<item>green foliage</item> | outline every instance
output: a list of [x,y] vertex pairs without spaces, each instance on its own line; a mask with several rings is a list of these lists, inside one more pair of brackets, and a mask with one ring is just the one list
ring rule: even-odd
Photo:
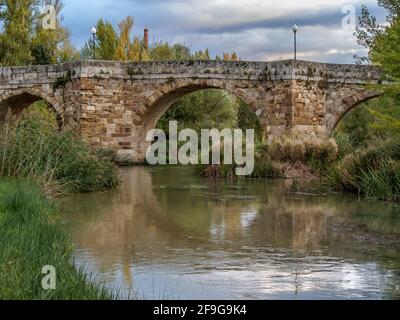
[[354,150],[355,143],[353,139],[350,135],[346,133],[337,132],[334,134],[334,138],[336,142],[338,149],[338,160],[342,159],[347,155],[353,152]]
[[381,199],[391,201],[400,201],[400,161],[394,161],[390,160],[388,161],[384,161],[376,168],[369,168],[361,173],[359,185],[360,190],[368,197]]
[[30,64],[33,60],[32,54],[30,49],[31,43],[31,35],[34,29],[35,20],[37,19],[39,15],[36,7],[39,1],[35,0],[4,0],[0,3],[4,6],[0,19],[3,24],[3,28],[4,32],[0,34],[0,65],[5,66],[13,66],[26,64]]
[[220,130],[228,128],[238,128],[243,130],[250,129],[255,129],[255,141],[261,141],[262,137],[262,128],[259,120],[252,110],[242,101],[234,97],[230,94],[222,90],[214,89],[207,89],[194,92],[183,97],[167,110],[158,122],[157,127],[167,133],[169,132],[169,121],[178,121],[179,126],[178,130],[189,128],[195,130],[199,135],[202,129],[207,129],[214,128]]
[[370,197],[392,201],[399,201],[400,189],[400,144],[398,140],[390,140],[364,149],[356,150],[339,161],[328,166],[324,172],[324,179],[327,184],[335,189],[360,193]]
[[388,13],[385,25],[379,25],[375,17],[371,15],[367,7],[363,5],[361,15],[359,18],[359,25],[356,30],[356,35],[359,43],[369,50],[368,57],[363,57],[359,58],[359,62],[369,62],[382,67],[386,75],[392,82],[388,85],[379,86],[385,93],[394,96],[398,96],[400,92],[400,57],[399,53],[400,45],[400,6],[398,0],[379,0],[378,4],[385,9]]
[[97,27],[96,49],[99,59],[106,60],[114,60],[117,46],[118,42],[118,36],[112,25],[108,22],[100,19],[97,24],[96,29]]
[[[102,19],[99,19],[96,25],[96,30],[97,28],[95,47],[96,45],[96,58],[102,60],[116,60],[116,52],[118,44],[119,38],[117,33],[111,23]],[[92,37],[86,41],[84,45],[81,49],[80,54],[81,58],[88,59],[92,59],[94,54],[94,43]]]
[[372,138],[373,134],[370,129],[372,122],[373,124],[374,119],[373,115],[369,111],[371,106],[371,102],[366,102],[348,113],[339,123],[337,128],[334,130],[339,134],[349,135],[347,136],[353,141],[356,146],[364,145],[368,140]]
[[174,60],[174,52],[172,48],[170,47],[168,43],[158,42],[159,43],[155,43],[150,47],[149,51],[150,59],[154,61],[170,61]]
[[335,130],[335,135],[348,135],[349,139],[353,142],[354,147],[363,147],[369,144],[373,144],[378,141],[400,135],[400,107],[400,97],[385,95],[383,96],[369,101],[362,104],[351,111],[341,120],[338,126]]
[[[0,34],[0,65],[5,66],[15,66],[33,64],[52,64],[71,60],[76,58],[76,52],[69,40],[69,32],[60,25],[61,17],[60,13],[63,7],[62,0],[48,0],[44,1],[34,0],[4,0],[0,2],[3,7],[2,13],[0,15],[0,22],[4,25]],[[56,28],[45,30],[42,26],[42,21],[43,15],[39,13],[39,3],[51,4],[56,8],[57,20]]]
[[185,96],[180,99],[170,108],[165,113],[158,123],[157,128],[164,130],[165,132],[169,132],[169,121],[175,120],[179,122],[178,130],[189,128],[193,129],[200,134],[201,129],[215,128],[221,130],[227,128],[236,128],[238,123],[237,114],[239,107],[235,98],[221,90],[210,89],[208,90],[202,90]]
[[376,37],[371,51],[371,58],[373,62],[377,64],[382,66],[386,74],[398,81],[400,77],[400,17],[397,17],[390,26],[386,28],[384,32],[380,35]]
[[364,47],[369,50],[369,57],[361,57],[355,56],[359,62],[370,62],[371,54],[374,49],[376,39],[384,34],[386,29],[388,25],[390,26],[393,21],[399,16],[400,12],[400,6],[398,0],[378,0],[378,5],[387,11],[387,25],[382,25],[378,24],[376,17],[372,16],[368,8],[364,4],[361,9],[361,14],[359,17],[355,35],[356,35],[358,43]]
[[237,114],[238,120],[238,128],[244,130],[249,129],[253,129],[255,130],[255,134],[256,142],[261,142],[261,141],[263,137],[263,131],[260,120],[258,118],[255,113],[249,107],[244,101],[239,99],[238,104],[239,102],[238,116]]
[[271,158],[266,151],[265,146],[264,148],[259,146],[257,151],[255,155],[255,161],[254,170],[250,178],[281,178],[285,177],[285,173],[284,166],[280,163],[276,161],[271,160]]
[[[72,248],[67,235],[54,215],[55,209],[54,204],[44,197],[32,183],[11,180],[7,181],[1,180],[0,185],[0,280],[1,285],[0,300],[39,300],[104,299],[112,299],[111,294],[99,283],[87,278],[83,271],[77,271],[71,263],[72,259]],[[42,268],[47,265],[53,265],[56,269],[56,290],[44,290],[41,285],[43,275]]]
[[45,113],[43,107],[36,111],[32,111],[23,117],[15,129],[6,125],[3,129],[0,138],[0,176],[11,177],[24,177],[37,183],[44,193],[53,195],[65,192],[85,192],[115,187],[119,182],[117,170],[109,155],[93,150],[71,132],[59,132],[56,121],[49,121],[50,115]]

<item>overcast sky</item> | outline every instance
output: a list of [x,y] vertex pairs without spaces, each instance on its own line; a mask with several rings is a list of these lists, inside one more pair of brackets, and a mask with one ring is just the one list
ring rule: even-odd
[[346,15],[341,13],[343,6],[350,5],[354,6],[358,16],[362,4],[366,4],[377,17],[379,21],[383,21],[384,13],[377,5],[377,0],[181,0],[65,0],[64,19],[63,24],[71,30],[73,43],[79,48],[90,35],[90,29],[100,17],[109,21],[115,25],[127,15],[132,15],[135,20],[134,35],[142,35],[144,27],[149,27],[151,40],[185,43],[194,50],[209,48],[212,55],[236,51],[242,60],[276,60],[293,57],[293,34],[291,28],[294,23],[299,25],[298,40],[299,59],[327,62],[352,63],[354,54],[362,52],[353,35],[354,30],[342,28],[342,20]]

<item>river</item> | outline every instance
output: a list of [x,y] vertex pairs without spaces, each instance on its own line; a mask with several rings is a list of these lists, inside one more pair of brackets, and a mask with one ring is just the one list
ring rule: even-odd
[[400,299],[400,256],[398,236],[392,236],[400,233],[400,208],[393,204],[370,200],[361,200],[355,195],[317,192],[310,194],[290,193],[285,180],[253,180],[243,179],[235,181],[215,180],[197,177],[191,167],[134,167],[121,169],[123,183],[117,190],[69,196],[61,201],[62,218],[70,232],[75,248],[75,261],[97,280],[103,281],[123,298],[154,299]]

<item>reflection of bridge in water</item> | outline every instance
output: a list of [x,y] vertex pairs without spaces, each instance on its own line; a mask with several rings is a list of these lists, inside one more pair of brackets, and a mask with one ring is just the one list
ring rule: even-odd
[[[328,197],[302,197],[285,192],[284,182],[267,182],[246,180],[236,183],[200,179],[192,176],[187,170],[158,168],[134,168],[123,170],[124,176],[123,186],[118,191],[95,194],[76,195],[66,200],[63,206],[68,211],[66,217],[71,228],[74,242],[86,252],[90,252],[90,259],[100,266],[100,270],[113,270],[121,268],[125,278],[124,283],[131,283],[133,274],[143,269],[154,275],[164,269],[183,277],[189,273],[209,274],[211,278],[217,274],[224,280],[242,281],[241,274],[250,279],[258,273],[259,281],[268,279],[274,287],[274,278],[283,279],[288,283],[273,288],[271,292],[294,292],[295,278],[302,274],[307,274],[306,291],[327,281],[327,272],[334,272],[334,277],[329,280],[332,291],[341,275],[343,259],[364,259],[362,243],[355,242],[351,233],[332,230],[332,221],[342,210],[351,211],[352,200],[339,202]],[[255,281],[254,286],[266,285]],[[362,271],[352,269],[355,275]]]

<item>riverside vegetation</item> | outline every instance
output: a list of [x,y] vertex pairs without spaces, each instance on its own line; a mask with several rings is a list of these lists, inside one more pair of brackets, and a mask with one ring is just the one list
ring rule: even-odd
[[[55,120],[45,104],[40,102],[28,109],[16,127],[3,126],[0,138],[0,228],[1,235],[0,242],[0,299],[110,299],[111,295],[97,281],[90,281],[83,271],[75,269],[72,259],[72,246],[69,241],[68,234],[63,229],[57,217],[57,206],[51,198],[70,192],[86,192],[111,188],[120,184],[117,169],[112,162],[112,155],[105,152],[92,150],[70,132],[59,132]],[[55,266],[57,274],[57,290],[43,290],[41,286],[42,268],[47,265]]]
[[[255,168],[251,178],[278,178],[307,179],[321,184],[337,191],[345,191],[357,193],[372,198],[396,202],[400,201],[400,145],[399,136],[382,140],[377,138],[359,145],[351,137],[348,133],[338,131],[332,139],[311,139],[307,141],[291,136],[284,137],[275,140],[270,144],[259,144],[256,149],[255,162]],[[223,178],[235,178],[235,165],[198,165],[197,170],[198,174],[206,177]]]

